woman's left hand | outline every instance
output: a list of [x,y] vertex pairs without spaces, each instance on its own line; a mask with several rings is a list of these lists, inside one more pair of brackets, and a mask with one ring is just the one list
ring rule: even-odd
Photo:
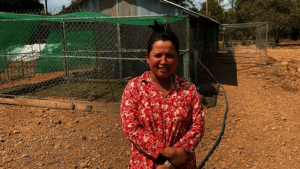
[[164,164],[162,165],[158,165],[156,169],[168,169],[168,167]]

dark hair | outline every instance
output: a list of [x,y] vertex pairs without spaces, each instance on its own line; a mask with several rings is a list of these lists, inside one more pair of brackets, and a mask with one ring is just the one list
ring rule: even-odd
[[166,41],[171,41],[175,47],[175,49],[179,57],[179,40],[177,36],[173,33],[170,27],[167,23],[163,25],[164,24],[160,24],[155,20],[153,25],[149,26],[153,29],[153,33],[152,33],[148,42],[148,54],[150,54],[153,44],[157,41],[161,41],[159,40]]

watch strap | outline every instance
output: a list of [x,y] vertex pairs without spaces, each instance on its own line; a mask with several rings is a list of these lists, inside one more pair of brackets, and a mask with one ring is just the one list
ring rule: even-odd
[[164,164],[170,169],[175,169],[175,167],[168,161],[170,160],[166,160]]

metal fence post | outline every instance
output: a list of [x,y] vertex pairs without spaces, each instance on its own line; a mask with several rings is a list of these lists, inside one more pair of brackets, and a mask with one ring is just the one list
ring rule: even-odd
[[259,39],[258,41],[259,35],[258,37],[259,33],[259,29],[258,31],[259,26],[257,26],[256,29],[256,49],[259,48]]
[[197,21],[196,28],[196,45],[197,55],[194,56],[194,63],[195,79],[195,83],[199,82],[198,81],[198,76],[197,63],[198,57],[200,53],[200,45],[199,41],[200,31],[199,21]]
[[119,64],[119,72],[120,80],[123,81],[122,68],[122,55],[121,51],[122,53],[121,46],[121,40],[120,29],[120,25],[121,24],[117,23],[117,32],[118,48]]
[[260,48],[259,49],[263,48],[262,47],[262,26],[260,26]]
[[[122,56],[121,42],[120,27],[120,23],[117,23],[117,33],[118,49],[119,65],[119,73],[120,81],[123,81],[123,77],[122,72],[123,72],[122,65],[122,58],[121,60]],[[119,16],[119,0],[116,0],[116,16]]]
[[268,40],[268,22],[266,25],[266,41],[265,54],[267,54],[267,50]]
[[[97,71],[97,75],[100,75],[98,74],[99,68],[99,59],[96,51],[97,45],[97,39],[96,41],[97,37],[97,31],[96,33],[97,29],[96,24],[97,26],[96,16],[95,19],[93,27],[94,38],[94,42],[95,48],[94,47],[95,53],[94,51],[95,56],[96,60],[95,58],[96,61],[95,68]],[[99,79],[99,76],[98,77]]]
[[69,100],[70,98],[70,82],[69,77],[68,62],[68,58],[66,57],[67,55],[67,47],[65,33],[65,22],[63,19],[62,32],[62,40],[63,44],[62,42],[64,57],[65,55],[64,60],[64,74],[65,78],[67,78],[68,84],[68,88]]
[[190,27],[189,18],[190,17],[186,16],[186,52],[184,54],[183,60],[184,64],[183,62],[184,72],[184,78],[188,80],[189,80],[189,53],[190,55],[189,46],[189,33]]

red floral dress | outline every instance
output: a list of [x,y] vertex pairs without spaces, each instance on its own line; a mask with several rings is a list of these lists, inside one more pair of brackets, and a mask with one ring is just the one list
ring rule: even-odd
[[194,151],[204,134],[204,116],[202,104],[201,104],[199,95],[194,84],[181,77],[175,76],[175,81],[170,90],[165,97],[150,80],[150,71],[145,73],[141,76],[135,78],[128,82],[123,94],[120,113],[122,125],[126,136],[132,144],[130,151],[129,164],[129,169],[152,169],[157,167],[157,158],[167,146],[175,148],[183,148],[188,149],[193,152],[190,156],[191,159],[184,169],[196,169],[196,159]]

